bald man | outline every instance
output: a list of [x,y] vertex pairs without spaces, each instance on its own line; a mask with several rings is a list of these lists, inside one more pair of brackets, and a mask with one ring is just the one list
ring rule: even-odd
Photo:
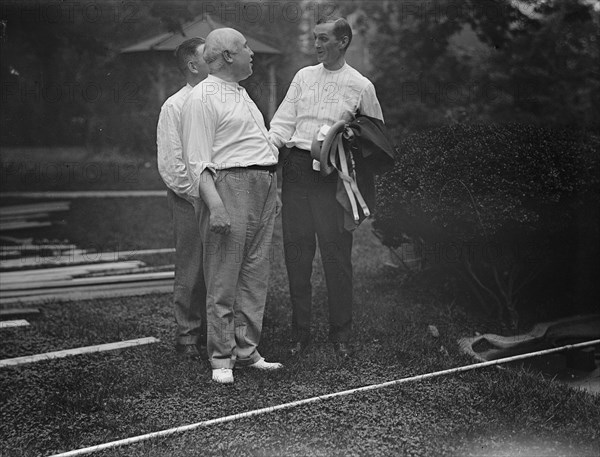
[[278,210],[276,165],[278,161],[278,150],[269,142],[262,115],[245,90],[238,83],[251,75],[253,53],[242,33],[230,28],[215,29],[207,36],[203,57],[209,68],[209,76],[192,90],[184,106],[182,116],[184,157],[194,192],[200,196],[197,212],[204,249],[203,264],[207,289],[208,353],[212,369],[212,380],[221,383],[233,383],[233,367],[250,367],[262,370],[275,370],[281,368],[282,364],[266,362],[258,351],[265,305],[270,264],[269,251],[276,214]]

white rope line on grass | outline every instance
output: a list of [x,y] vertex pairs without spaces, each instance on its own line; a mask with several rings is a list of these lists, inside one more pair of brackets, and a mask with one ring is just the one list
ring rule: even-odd
[[127,445],[156,438],[159,438],[200,428],[234,421],[272,412],[291,408],[356,393],[369,391],[415,381],[420,381],[436,377],[468,371],[512,362],[543,355],[596,345],[600,345],[600,339],[585,342],[508,357],[430,373],[410,377],[323,395],[295,401],[236,414],[177,427],[93,446],[56,454],[48,457],[67,457],[78,456]]

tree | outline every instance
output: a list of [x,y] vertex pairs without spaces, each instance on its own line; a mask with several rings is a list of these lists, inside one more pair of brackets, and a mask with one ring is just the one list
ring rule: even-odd
[[42,145],[81,144],[99,122],[94,119],[102,118],[115,109],[111,105],[118,104],[118,82],[111,71],[111,63],[118,50],[118,44],[132,34],[156,28],[159,22],[148,13],[148,5],[138,1],[82,4],[78,2],[25,2],[9,1],[2,4],[1,18],[5,25],[5,36],[1,43],[3,56],[0,68],[3,107],[1,116],[2,144],[38,144]]
[[[299,51],[298,35],[299,19],[292,13],[300,1],[276,2],[216,2],[208,0],[174,1],[111,0],[90,3],[70,2],[25,2],[9,0],[0,7],[0,18],[3,22],[5,35],[0,44],[2,51],[0,70],[0,83],[2,87],[2,110],[0,114],[0,143],[4,145],[79,145],[85,143],[97,150],[102,144],[137,150],[154,151],[154,131],[161,101],[149,90],[156,81],[156,62],[147,56],[137,59],[134,65],[127,65],[119,57],[120,49],[129,44],[166,32],[178,32],[185,22],[203,14],[212,14],[214,18],[246,33],[253,32],[284,51],[282,66],[277,74],[278,94],[281,100],[294,73],[305,60]],[[166,89],[165,96],[170,95],[183,80],[174,76],[173,86]],[[259,17],[249,10],[259,6]],[[265,69],[258,66],[254,68],[259,76]],[[247,84],[255,88],[250,79]]]
[[544,1],[467,0],[463,2],[443,1],[436,2],[392,1],[374,2],[353,2],[349,9],[362,8],[369,23],[371,50],[376,71],[375,84],[381,98],[387,122],[400,138],[407,133],[455,122],[517,121],[543,123],[552,122],[593,125],[599,123],[600,95],[600,11],[588,0]]
[[[512,39],[505,42],[489,58],[491,81],[506,89],[509,102],[503,111],[504,117],[517,115],[527,120],[545,123],[597,125],[600,121],[600,9],[594,9],[593,3],[586,0],[553,0],[544,2],[528,2],[532,18],[513,27]],[[481,36],[485,41],[486,37],[482,32]]]

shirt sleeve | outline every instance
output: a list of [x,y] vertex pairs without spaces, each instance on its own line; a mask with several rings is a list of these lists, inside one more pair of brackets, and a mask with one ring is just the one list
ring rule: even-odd
[[383,116],[380,104],[377,98],[375,89],[373,84],[369,82],[361,94],[360,98],[360,102],[358,107],[361,113],[368,116],[379,119],[383,121]]
[[292,137],[296,129],[297,113],[297,107],[301,92],[300,73],[298,72],[294,77],[283,100],[270,123],[269,138],[274,145],[279,148],[283,147],[288,140]]
[[172,104],[166,104],[161,108],[157,128],[157,162],[159,174],[168,188],[180,196],[185,197],[192,191],[183,155],[179,128],[180,125],[178,113]]
[[204,101],[199,98],[189,97],[185,103],[182,112],[182,129],[183,155],[188,172],[188,176],[192,186],[194,196],[199,196],[199,185],[200,177],[203,171],[208,168],[214,173],[215,167],[211,160],[215,134],[216,130],[216,118],[209,103],[211,97],[207,97]]

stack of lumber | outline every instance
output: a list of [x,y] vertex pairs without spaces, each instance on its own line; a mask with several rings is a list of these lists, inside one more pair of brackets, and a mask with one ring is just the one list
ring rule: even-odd
[[[115,262],[123,260],[130,260],[136,257],[148,255],[166,254],[174,252],[174,248],[164,248],[160,249],[135,250],[108,252],[96,252],[77,249],[62,251],[60,254],[52,256],[41,256],[12,258],[4,260],[0,260],[0,271],[30,268],[69,266],[84,265],[93,263],[108,262]],[[13,246],[7,249],[19,251],[19,246]]]
[[167,265],[160,267],[146,267],[143,262],[135,260],[116,262],[102,262],[60,267],[0,272],[0,305],[15,303],[28,303],[52,301],[78,300],[95,298],[140,295],[151,293],[165,293],[173,290],[174,265]]
[[[96,252],[79,249],[73,244],[62,242],[54,244],[46,240],[34,245],[32,238],[25,239],[2,235],[0,241],[0,305],[15,303],[26,303],[88,299],[94,298],[139,295],[158,292],[169,292],[173,290],[174,266],[148,267],[142,262],[134,259],[140,256],[171,253],[175,250],[171,248],[136,251]],[[47,226],[51,225],[50,214],[69,210],[70,203],[65,201],[0,207],[0,230],[5,231]]]
[[54,244],[45,243],[41,244],[30,244],[8,245],[0,246],[0,260],[28,257],[59,257],[69,255],[78,252],[83,253],[83,250],[78,250],[76,246],[72,244]]
[[0,309],[0,320],[5,321],[10,321],[23,319],[27,318],[30,319],[39,317],[41,314],[39,309],[35,308],[25,308],[21,307],[14,309]]
[[70,206],[70,202],[49,202],[43,203],[0,207],[0,232],[45,227],[52,225],[50,218],[50,213],[68,211]]

